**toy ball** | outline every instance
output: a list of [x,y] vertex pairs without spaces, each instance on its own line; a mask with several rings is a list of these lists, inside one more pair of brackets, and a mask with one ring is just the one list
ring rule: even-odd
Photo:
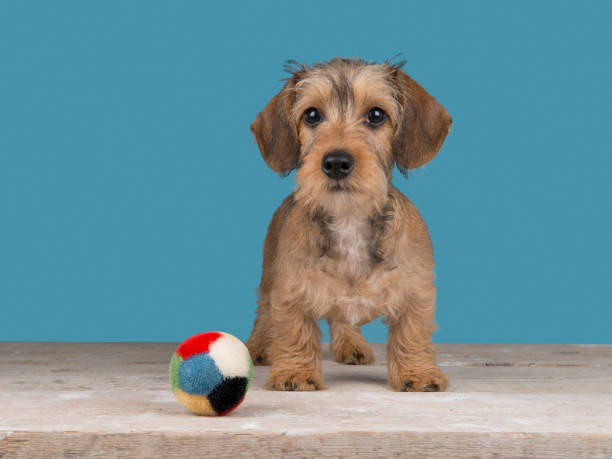
[[201,415],[218,416],[226,415],[238,407],[243,401],[251,382],[253,371],[253,365],[247,348],[242,341],[230,334],[222,332],[207,332],[194,335],[183,342],[173,355],[170,363],[169,374],[172,391],[178,400],[187,408]]

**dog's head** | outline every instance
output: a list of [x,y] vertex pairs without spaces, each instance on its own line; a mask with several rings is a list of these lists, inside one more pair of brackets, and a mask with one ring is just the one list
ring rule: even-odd
[[386,200],[394,163],[403,173],[426,164],[437,154],[450,128],[451,118],[446,110],[419,85],[400,69],[401,65],[367,63],[361,60],[336,58],[328,62],[297,66],[283,88],[258,115],[251,127],[263,157],[270,168],[284,175],[297,168],[296,198],[307,204],[326,207],[340,200],[367,200],[375,204]]

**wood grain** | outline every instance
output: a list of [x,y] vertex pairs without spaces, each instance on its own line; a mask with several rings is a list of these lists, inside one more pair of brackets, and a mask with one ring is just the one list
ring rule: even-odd
[[315,392],[273,392],[262,389],[268,367],[255,367],[254,381],[243,405],[229,417],[211,418],[192,415],[175,400],[169,389],[167,372],[169,360],[177,343],[0,343],[0,457],[185,457],[209,455],[243,457],[580,457],[612,458],[612,346],[440,344],[439,363],[452,380],[449,393],[394,393],[387,386],[384,344],[375,344],[376,365],[350,366],[332,362],[326,345],[324,371],[327,390]]

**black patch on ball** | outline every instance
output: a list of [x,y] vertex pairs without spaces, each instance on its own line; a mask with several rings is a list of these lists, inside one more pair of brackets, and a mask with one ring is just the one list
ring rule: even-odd
[[246,377],[231,377],[225,379],[215,387],[208,397],[210,404],[217,413],[222,413],[236,406],[238,402],[242,399],[246,392],[248,380]]

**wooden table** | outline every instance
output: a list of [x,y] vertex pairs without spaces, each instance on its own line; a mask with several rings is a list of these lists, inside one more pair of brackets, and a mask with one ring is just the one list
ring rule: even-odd
[[439,362],[452,381],[449,393],[394,393],[387,387],[385,344],[374,344],[377,364],[366,366],[351,366],[332,363],[325,345],[324,375],[328,390],[313,392],[271,392],[262,388],[269,367],[255,367],[254,381],[243,405],[229,416],[214,418],[195,416],[181,406],[169,390],[168,362],[177,345],[173,343],[0,343],[0,457],[200,457],[204,456],[261,457],[536,457],[591,457],[612,458],[612,346],[440,344]]

